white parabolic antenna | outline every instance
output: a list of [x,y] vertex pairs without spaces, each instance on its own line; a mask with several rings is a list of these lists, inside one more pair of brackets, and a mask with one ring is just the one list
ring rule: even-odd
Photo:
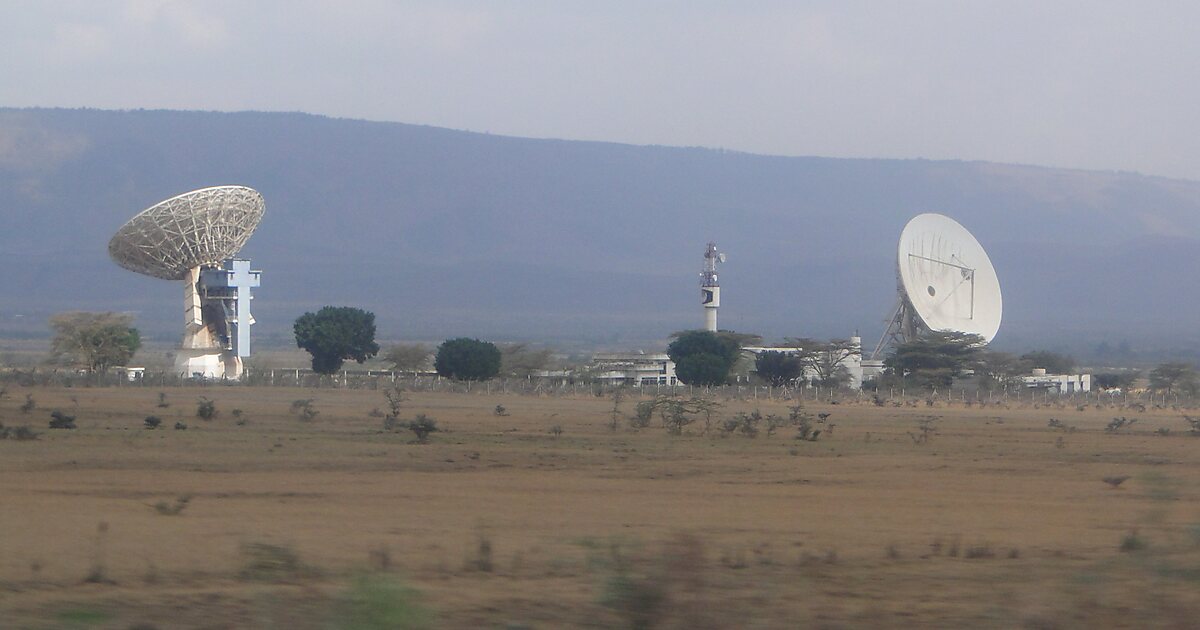
[[175,358],[176,373],[185,377],[239,378],[243,370],[242,358],[250,356],[250,327],[255,322],[250,311],[251,288],[260,286],[260,272],[250,270],[249,260],[234,258],[257,227],[265,211],[264,199],[256,190],[243,186],[217,186],[192,191],[163,201],[137,214],[119,229],[109,242],[109,254],[118,265],[138,273],[168,280],[182,280],[184,285],[184,334]]
[[880,346],[890,337],[902,341],[911,340],[919,330],[950,331],[981,335],[985,342],[991,342],[999,330],[1002,314],[1002,298],[997,274],[985,250],[969,231],[956,221],[942,214],[926,213],[912,218],[902,230],[898,250],[897,266],[899,301],[896,312]]
[[243,186],[217,186],[192,191],[167,199],[139,213],[119,229],[109,243],[109,255],[119,265],[134,272],[170,280],[183,279],[192,268],[207,264],[216,264],[237,254],[261,221],[265,208],[263,197],[256,190]]
[[911,219],[901,233],[898,251],[898,274],[903,293],[926,328],[936,331],[953,331],[977,334],[989,343],[998,331],[1002,314],[1002,300],[998,277],[985,250],[969,231],[956,221],[944,215],[925,213]]

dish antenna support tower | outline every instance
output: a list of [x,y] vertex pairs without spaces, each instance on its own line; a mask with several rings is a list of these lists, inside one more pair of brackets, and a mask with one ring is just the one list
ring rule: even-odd
[[701,273],[701,296],[705,314],[705,330],[712,332],[717,332],[717,311],[720,305],[720,289],[716,265],[726,261],[726,254],[718,252],[715,242],[710,241],[707,245],[704,257],[704,267]]
[[888,345],[912,341],[927,331],[950,331],[980,335],[986,343],[990,343],[998,332],[1002,314],[1002,298],[997,275],[985,250],[968,230],[951,218],[939,214],[927,213],[916,216],[908,222],[901,233],[897,257],[897,305],[886,329],[870,358],[877,359]]

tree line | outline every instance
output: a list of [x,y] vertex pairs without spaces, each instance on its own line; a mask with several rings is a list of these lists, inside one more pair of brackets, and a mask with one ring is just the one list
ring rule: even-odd
[[[1044,350],[1018,355],[989,349],[979,335],[951,332],[932,332],[894,347],[884,361],[885,372],[876,385],[909,385],[915,388],[944,389],[970,373],[980,389],[991,390],[1022,386],[1022,378],[1038,367],[1052,374],[1071,374],[1078,365],[1073,357]],[[526,344],[499,345],[474,338],[459,337],[446,340],[434,350],[419,344],[391,345],[380,357],[398,371],[423,371],[431,365],[440,376],[465,381],[486,380],[500,375],[528,377],[546,368],[552,355],[548,349],[533,350]],[[374,313],[353,306],[329,306],[297,317],[293,327],[297,347],[309,352],[314,373],[337,374],[348,360],[360,363],[380,355]],[[70,312],[53,316],[49,323],[53,333],[52,356],[57,362],[76,364],[94,372],[128,363],[141,346],[141,338],[129,314]],[[784,350],[760,352],[753,359],[755,373],[765,383],[776,386],[809,383],[823,387],[843,387],[850,378],[844,361],[861,350],[848,339],[818,340],[807,338],[788,338],[775,346]],[[675,364],[677,378],[686,385],[717,386],[727,384],[735,368],[744,358],[743,348],[763,342],[760,336],[730,331],[687,330],[673,334],[666,353]],[[1200,374],[1191,363],[1166,362],[1147,373],[1150,389],[1171,394],[1200,395]],[[1093,373],[1093,385],[1103,389],[1131,389],[1142,374],[1136,370]]]

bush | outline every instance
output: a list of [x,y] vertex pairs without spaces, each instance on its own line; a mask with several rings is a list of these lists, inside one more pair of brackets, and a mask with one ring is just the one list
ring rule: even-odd
[[27,393],[25,402],[18,408],[23,414],[27,414],[36,408],[36,403],[32,395]]
[[152,415],[148,416],[144,419],[144,428],[153,430],[157,428],[161,425],[162,419]]
[[173,516],[181,514],[183,510],[187,507],[191,499],[190,495],[183,495],[176,498],[175,503],[169,503],[165,501],[159,501],[153,506],[158,514]]
[[719,428],[726,435],[737,432],[748,438],[753,438],[757,437],[759,431],[758,427],[759,423],[764,419],[759,409],[749,413],[738,413],[733,417],[725,420]]
[[301,563],[298,555],[291,547],[262,543],[250,543],[242,545],[243,567],[238,576],[243,580],[268,582],[275,581],[283,581],[302,577],[308,572],[306,566]]
[[413,629],[429,627],[429,614],[419,602],[419,593],[390,577],[378,575],[362,575],[354,579],[348,590],[339,599],[332,627],[347,630],[378,630]]
[[630,427],[637,429],[649,427],[655,408],[655,401],[643,401],[636,404],[634,416],[630,417]]
[[314,406],[315,399],[310,398],[308,399],[298,399],[293,401],[290,408],[291,413],[296,414],[298,418],[304,421],[311,421],[320,413]]
[[0,422],[0,440],[11,439],[17,441],[25,441],[36,440],[39,434],[35,432],[28,426],[6,427]]
[[408,423],[408,427],[415,435],[419,443],[427,443],[429,435],[440,430],[436,427],[436,420],[424,414],[418,414],[415,418]]
[[66,414],[58,410],[51,411],[51,420],[49,423],[49,428],[54,429],[76,429],[75,417]]
[[205,397],[200,397],[197,408],[196,416],[207,421],[214,419],[219,414],[215,406],[215,402]]

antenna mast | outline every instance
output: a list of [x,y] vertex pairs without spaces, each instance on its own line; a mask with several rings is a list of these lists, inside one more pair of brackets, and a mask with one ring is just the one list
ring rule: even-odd
[[710,241],[707,245],[704,257],[704,267],[701,273],[701,288],[702,304],[705,310],[705,330],[712,332],[717,332],[717,310],[720,305],[720,289],[716,267],[718,263],[724,263],[726,259],[725,253],[719,253],[715,242]]

